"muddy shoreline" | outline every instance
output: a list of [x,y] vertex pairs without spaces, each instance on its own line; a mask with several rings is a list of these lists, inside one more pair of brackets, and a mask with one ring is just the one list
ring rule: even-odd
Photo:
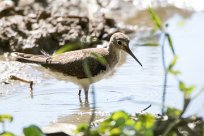
[[[101,43],[103,40],[107,41],[111,35],[120,29],[116,27],[114,19],[107,18],[103,15],[98,16],[97,19],[92,19],[85,15],[81,15],[76,11],[81,10],[80,6],[77,7],[70,2],[65,2],[57,7],[55,2],[51,1],[35,1],[35,3],[27,1],[20,0],[15,2],[11,1],[1,1],[0,5],[2,5],[0,12],[0,48],[1,52],[10,52],[14,51],[30,53],[36,54],[40,54],[40,51],[43,50],[49,53],[53,53],[57,49],[62,46],[68,43],[74,43],[79,41],[83,37],[93,37],[101,40],[96,42],[90,42],[86,44],[83,48],[93,47],[97,44]],[[70,15],[68,11],[72,9],[75,8],[75,14],[79,15]],[[58,7],[61,10],[56,10]],[[63,3],[60,0],[59,3]]]

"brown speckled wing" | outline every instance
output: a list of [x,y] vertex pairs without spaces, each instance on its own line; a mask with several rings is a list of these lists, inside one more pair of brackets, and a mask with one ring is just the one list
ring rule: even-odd
[[49,57],[42,55],[37,55],[21,53],[14,53],[16,57],[16,60],[21,62],[28,63],[33,63],[40,64],[45,67],[55,70],[69,76],[74,76],[81,79],[83,78],[87,78],[87,77],[84,70],[83,64],[85,60],[88,62],[89,68],[92,75],[93,76],[95,76],[101,72],[107,69],[107,66],[102,64],[94,57],[93,57],[92,53],[99,54],[105,58],[107,58],[108,54],[108,50],[104,48],[94,48],[90,49],[85,49],[76,51],[72,51]]
[[95,76],[101,72],[106,70],[107,68],[107,66],[100,63],[92,54],[93,52],[97,54],[97,53],[104,57],[105,59],[108,54],[109,53],[105,50],[107,49],[92,48],[94,49],[89,49],[74,51],[69,52],[54,56],[44,64],[42,64],[43,66],[48,67],[57,71],[61,72],[66,75],[70,76],[74,76],[80,79],[85,78],[87,78],[87,76],[84,70],[84,66],[83,65],[84,61],[87,61],[89,67],[90,73],[91,71],[92,76]]

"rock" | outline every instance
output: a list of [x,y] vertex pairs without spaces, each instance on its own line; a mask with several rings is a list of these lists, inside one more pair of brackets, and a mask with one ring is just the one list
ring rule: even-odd
[[[14,51],[23,52],[29,53],[40,54],[41,50],[44,50],[50,54],[62,46],[68,43],[73,42],[80,41],[80,38],[84,36],[93,36],[98,39],[103,40],[109,40],[109,38],[112,33],[109,32],[109,29],[115,29],[115,32],[119,30],[115,25],[114,19],[108,19],[102,16],[94,20],[90,20],[88,17],[79,15],[82,13],[81,9],[81,4],[77,6],[76,2],[60,0],[56,2],[47,0],[41,1],[35,0],[37,1],[31,0],[27,1],[23,0],[19,0],[14,2],[8,6],[0,7],[0,51],[5,52],[9,51],[10,52]],[[74,15],[71,13],[74,11],[70,10],[74,7],[80,10],[79,14],[76,10]],[[93,47],[93,43],[90,43],[87,47]],[[9,0],[5,0],[0,3],[5,3]],[[7,14],[3,14],[6,9],[8,12]]]

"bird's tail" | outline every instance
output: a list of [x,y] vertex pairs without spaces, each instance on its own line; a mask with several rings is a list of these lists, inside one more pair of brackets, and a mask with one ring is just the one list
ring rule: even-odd
[[16,52],[12,52],[14,53],[11,53],[12,58],[15,58],[13,59],[20,62],[29,63],[43,64],[47,63],[45,62],[50,58],[44,55],[39,55],[29,54]]

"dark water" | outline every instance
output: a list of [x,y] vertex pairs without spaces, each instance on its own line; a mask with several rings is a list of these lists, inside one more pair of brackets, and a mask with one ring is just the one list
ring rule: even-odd
[[[32,124],[36,124],[42,127],[54,122],[63,122],[76,124],[79,122],[84,122],[88,121],[92,105],[92,99],[90,98],[89,103],[84,103],[84,97],[81,104],[77,94],[78,88],[77,86],[67,81],[57,79],[57,78],[45,73],[43,69],[35,65],[30,65],[26,67],[26,71],[32,72],[27,76],[36,81],[34,88],[34,99],[29,98],[28,85],[24,84],[20,85],[16,82],[13,82],[13,87],[8,87],[8,85],[1,85],[0,88],[4,93],[0,97],[0,114],[6,113],[14,116],[14,122],[6,125],[7,130],[19,133],[22,127]],[[95,84],[97,108],[96,111],[98,118],[108,115],[111,112],[118,110],[125,110],[130,113],[139,112],[150,104],[152,104],[152,107],[146,111],[155,114],[162,112],[161,111],[162,92],[163,82],[163,73],[161,55],[161,47],[156,47],[134,46],[136,40],[132,39],[131,43],[133,52],[143,64],[143,69],[129,56],[124,64],[118,68],[114,75]],[[182,71],[181,79],[191,86],[191,84],[195,85],[198,91],[204,84],[204,52],[203,38],[204,32],[204,13],[195,13],[190,17],[184,18],[176,14],[167,21],[170,25],[169,29],[168,29],[172,36],[174,43],[176,52],[179,56],[178,63],[175,68]],[[177,88],[177,83],[173,76],[169,76],[166,99],[166,105],[176,107],[181,109],[183,104],[182,101],[182,95]],[[201,94],[190,106],[186,115],[195,114],[195,113],[204,117],[204,111],[202,110],[204,106],[204,94]],[[166,58],[168,63],[172,58],[169,47],[166,47]],[[5,73],[9,69],[4,69]],[[19,63],[15,65],[23,65]]]

